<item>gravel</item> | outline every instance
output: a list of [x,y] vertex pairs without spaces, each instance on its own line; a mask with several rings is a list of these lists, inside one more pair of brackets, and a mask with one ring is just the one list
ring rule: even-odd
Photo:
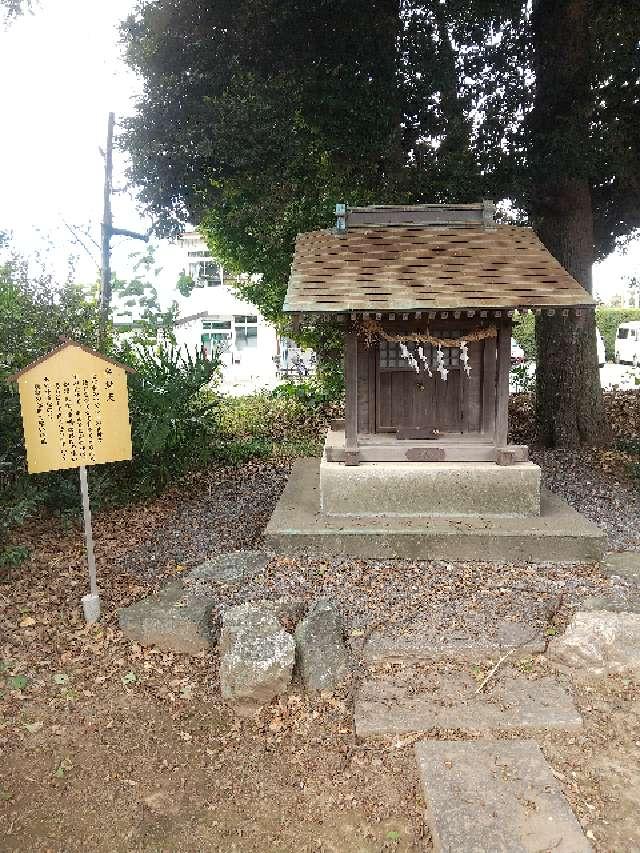
[[552,450],[531,448],[532,460],[541,466],[543,485],[566,500],[571,506],[604,529],[608,533],[610,551],[640,550],[640,492],[629,487],[614,475],[596,466],[592,455],[587,452],[556,449]]
[[[286,557],[270,552],[268,564],[255,578],[235,583],[212,583],[205,590],[200,583],[197,590],[215,595],[221,604],[234,605],[245,601],[293,596],[309,602],[320,595],[335,599],[353,638],[369,634],[378,624],[407,624],[417,616],[431,616],[435,624],[451,626],[471,618],[482,632],[490,634],[495,616],[527,621],[539,628],[553,612],[558,623],[563,625],[582,600],[597,596],[613,597],[618,603],[638,594],[634,584],[622,578],[605,578],[597,566],[516,563],[497,565],[476,561],[449,563],[438,561],[379,561],[348,558]],[[261,535],[288,477],[288,465],[261,462],[211,472],[203,490],[184,498],[173,514],[127,557],[126,567],[147,576],[193,568],[223,552],[260,547]],[[542,466],[545,485],[568,500],[570,504],[608,531],[611,550],[640,549],[640,497],[606,471],[598,468],[588,454],[566,451],[536,451],[531,455]]]

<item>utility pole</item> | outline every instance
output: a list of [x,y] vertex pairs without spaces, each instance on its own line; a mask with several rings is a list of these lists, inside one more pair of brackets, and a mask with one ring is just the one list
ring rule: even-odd
[[101,265],[100,288],[100,319],[98,337],[98,348],[101,342],[107,323],[112,294],[111,277],[111,240],[114,235],[126,236],[131,238],[148,242],[149,236],[130,230],[113,227],[112,203],[113,185],[113,141],[115,122],[115,113],[110,112],[108,116],[106,149],[104,153],[105,169],[103,200],[103,217],[101,227]]

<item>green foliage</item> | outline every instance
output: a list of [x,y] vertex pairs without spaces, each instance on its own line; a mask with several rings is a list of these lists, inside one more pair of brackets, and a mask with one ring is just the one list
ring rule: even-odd
[[220,424],[222,431],[230,441],[235,453],[245,454],[249,451],[259,456],[284,456],[319,455],[329,421],[339,416],[341,411],[341,400],[330,399],[325,389],[313,382],[283,383],[270,394],[261,394],[225,399],[220,408]]
[[113,298],[111,307],[113,320],[118,330],[128,332],[127,341],[133,345],[149,346],[157,343],[159,330],[163,333],[164,338],[173,342],[172,327],[177,315],[177,303],[173,303],[169,310],[165,311],[161,309],[155,284],[162,268],[156,266],[154,249],[150,246],[143,252],[133,252],[129,256],[133,263],[134,278],[127,280],[113,279],[112,284]]
[[613,362],[615,354],[615,339],[618,326],[622,323],[632,320],[640,320],[640,309],[623,308],[596,307],[596,323],[603,337],[605,347],[606,359]]
[[442,7],[437,1],[415,7],[404,22],[398,15],[399,3],[388,0],[377,4],[374,15],[366,0],[331,0],[322,4],[302,4],[289,0],[227,3],[196,0],[155,0],[143,4],[123,28],[129,64],[143,77],[145,87],[138,114],[127,122],[124,142],[132,157],[131,179],[140,187],[141,197],[165,231],[174,231],[188,218],[198,223],[211,248],[230,270],[254,274],[238,286],[269,320],[279,321],[296,234],[332,223],[335,202],[359,203],[481,198],[485,184],[471,153],[471,112],[458,91],[457,60]]
[[107,468],[118,468],[114,478],[125,496],[160,491],[168,481],[191,469],[199,468],[214,455],[218,429],[217,416],[219,396],[209,389],[220,381],[220,366],[218,360],[182,354],[174,348],[159,347],[152,351],[141,349],[123,354],[135,372],[129,376],[129,405],[132,429],[133,461]]
[[535,321],[535,315],[528,313],[517,316],[514,321],[513,332],[513,337],[520,345],[524,349],[525,359],[530,360],[535,360],[536,356]]

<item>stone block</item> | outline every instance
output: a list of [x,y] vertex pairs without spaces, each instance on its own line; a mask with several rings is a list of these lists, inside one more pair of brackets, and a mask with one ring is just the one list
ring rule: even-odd
[[420,463],[398,462],[368,462],[352,467],[322,459],[320,466],[321,511],[326,515],[367,517],[384,515],[391,516],[492,516],[536,516],[540,514],[540,467],[531,463],[520,463],[501,467],[490,462],[440,462]]
[[342,620],[333,602],[325,598],[320,598],[310,608],[308,614],[297,626],[295,633],[297,664],[304,686],[310,690],[334,690],[350,673],[349,656],[344,640],[344,630]]
[[422,741],[415,746],[419,774],[427,806],[427,819],[431,829],[434,849],[438,853],[541,853],[548,850],[557,853],[590,853],[592,848],[583,833],[538,745],[533,741]]
[[477,684],[470,676],[450,674],[435,681],[431,675],[424,682],[421,675],[408,668],[399,674],[382,679],[374,679],[364,682],[356,699],[355,716],[357,736],[375,736],[427,731],[434,729],[450,729],[476,733],[488,733],[518,729],[577,729],[583,724],[571,697],[553,678],[545,677],[530,680],[524,677],[500,674],[481,694],[476,693]]
[[608,673],[621,673],[640,674],[640,613],[618,613],[600,610],[575,613],[564,634],[552,640],[548,648],[548,655],[550,659],[593,675],[604,675]]
[[173,582],[157,593],[118,611],[119,625],[128,638],[143,645],[155,645],[163,649],[194,654],[207,650],[215,644],[219,632],[218,622],[214,615],[216,602],[212,598],[194,596],[179,582]]
[[295,658],[295,644],[293,638],[282,629],[272,607],[252,603],[248,603],[225,610],[220,645],[220,685],[223,698],[233,701],[236,711],[241,714],[252,714],[276,696],[286,691],[290,685]]

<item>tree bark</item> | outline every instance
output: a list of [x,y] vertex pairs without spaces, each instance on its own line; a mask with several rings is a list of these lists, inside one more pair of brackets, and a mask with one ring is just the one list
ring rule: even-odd
[[[589,125],[592,101],[591,66],[590,0],[534,0],[532,15],[536,74],[534,109],[530,120],[532,181],[531,212],[536,230],[546,247],[577,281],[591,294],[594,247],[589,146]],[[537,411],[540,440],[547,446],[568,446],[598,442],[604,435],[605,421],[597,358],[594,311],[588,310],[577,320],[558,311],[551,317],[542,314],[536,321],[537,362]]]

